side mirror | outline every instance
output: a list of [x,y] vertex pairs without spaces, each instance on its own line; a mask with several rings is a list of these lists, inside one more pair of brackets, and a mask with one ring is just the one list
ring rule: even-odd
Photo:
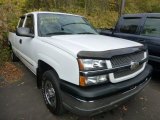
[[98,33],[101,33],[103,31],[99,28],[97,29],[96,29]]
[[18,36],[31,37],[32,37],[33,39],[34,35],[30,33],[30,28],[20,27],[21,28],[17,28],[16,31],[16,35]]
[[114,34],[115,28],[100,28],[96,30],[98,31],[97,32],[101,35],[105,35],[112,36],[113,32]]

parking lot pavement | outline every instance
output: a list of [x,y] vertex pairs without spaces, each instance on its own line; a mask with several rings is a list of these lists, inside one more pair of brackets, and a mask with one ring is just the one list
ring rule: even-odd
[[[71,113],[67,112],[63,115],[59,117],[57,117],[50,113],[44,104],[41,92],[36,86],[36,77],[23,65],[21,65],[25,74],[24,75],[21,81],[20,81],[8,86],[0,88],[0,120],[73,120],[80,119],[75,115]],[[157,75],[157,76],[153,78],[149,84],[144,90],[124,104],[119,107],[114,109],[114,110],[106,112],[96,116],[92,117],[91,120],[144,120],[160,120],[160,76]]]

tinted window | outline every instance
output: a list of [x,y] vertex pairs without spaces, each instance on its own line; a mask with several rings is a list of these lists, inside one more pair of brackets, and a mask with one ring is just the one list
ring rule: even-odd
[[31,16],[27,16],[26,23],[25,22],[25,27],[30,28],[30,33],[34,34],[34,26],[33,17]]
[[135,34],[136,34],[136,32],[137,30],[141,19],[139,18],[126,18],[123,20],[123,24],[120,29],[120,32],[124,33]]
[[160,34],[160,18],[147,18],[147,19],[144,26],[143,31],[141,34],[143,35],[152,36],[158,36],[159,38]]
[[78,16],[69,15],[61,14],[44,13],[42,13],[38,15],[38,19],[39,35],[42,36],[46,36],[50,35],[50,36],[54,35],[58,35],[73,34],[97,34],[97,33],[93,27],[89,24],[85,18]]
[[25,17],[21,17],[20,20],[18,27],[18,28],[23,26],[23,24]]

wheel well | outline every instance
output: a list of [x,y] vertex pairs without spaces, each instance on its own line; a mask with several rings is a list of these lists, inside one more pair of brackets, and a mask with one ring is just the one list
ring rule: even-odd
[[45,62],[41,60],[38,61],[37,75],[37,87],[40,88],[42,87],[42,77],[43,73],[49,70],[53,70],[58,77],[57,71],[56,73],[55,69]]
[[10,41],[8,41],[8,46],[10,49],[11,50],[12,50],[12,46]]

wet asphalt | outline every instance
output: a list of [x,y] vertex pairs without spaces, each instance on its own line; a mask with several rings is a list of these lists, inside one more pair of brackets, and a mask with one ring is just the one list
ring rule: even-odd
[[[19,65],[22,69],[24,73],[23,79],[13,84],[8,85],[0,88],[0,120],[72,120],[83,119],[85,118],[80,118],[77,116],[69,112],[64,112],[66,113],[60,116],[56,116],[49,112],[45,105],[41,94],[41,90],[37,89],[36,82],[36,78],[23,64],[19,63]],[[119,107],[112,110],[95,116],[91,118],[87,118],[85,119],[98,120],[160,120],[160,75],[156,73],[148,85],[141,92]]]

